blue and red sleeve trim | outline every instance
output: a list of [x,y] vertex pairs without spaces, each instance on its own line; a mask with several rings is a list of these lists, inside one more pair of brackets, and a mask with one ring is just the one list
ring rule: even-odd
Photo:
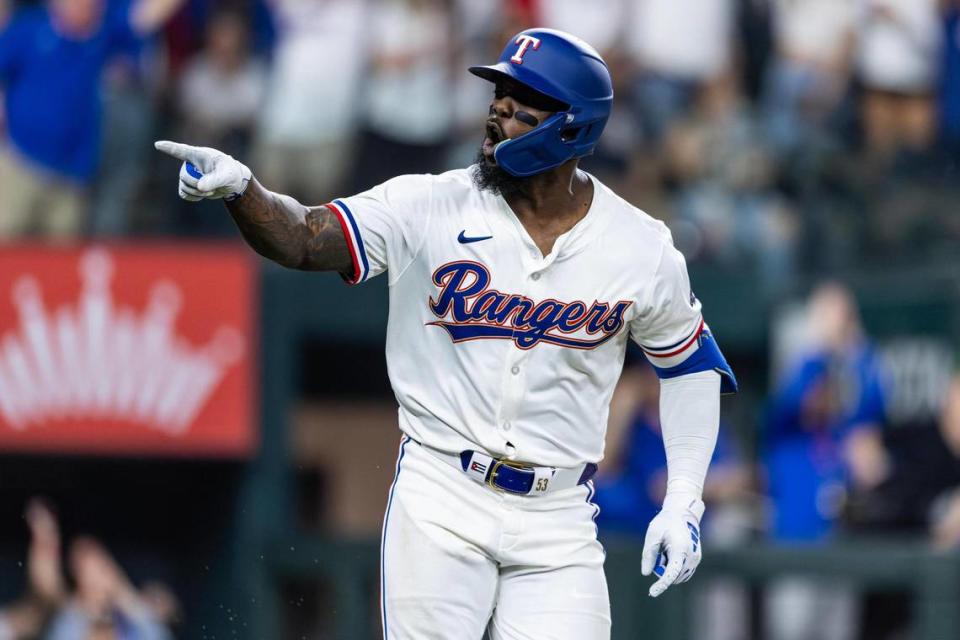
[[734,373],[719,348],[709,329],[701,318],[694,332],[673,345],[659,348],[642,347],[645,355],[660,379],[668,379],[697,372],[713,370],[721,375],[721,393],[726,394],[737,393],[738,384]]
[[338,198],[325,206],[337,217],[348,246],[353,264],[353,273],[349,275],[344,274],[344,279],[350,284],[357,284],[366,280],[369,276],[369,263],[359,229],[354,216],[347,204]]
[[693,331],[682,339],[673,344],[662,347],[653,347],[641,345],[642,350],[648,359],[656,368],[668,368],[681,363],[699,348],[699,339],[705,328],[704,319],[700,317]]

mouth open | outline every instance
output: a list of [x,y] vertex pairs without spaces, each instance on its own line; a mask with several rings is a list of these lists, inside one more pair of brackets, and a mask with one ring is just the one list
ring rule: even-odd
[[506,139],[506,138],[496,124],[488,121],[486,128],[486,136],[484,139],[482,147],[484,154],[489,157],[492,157],[494,149],[498,143]]

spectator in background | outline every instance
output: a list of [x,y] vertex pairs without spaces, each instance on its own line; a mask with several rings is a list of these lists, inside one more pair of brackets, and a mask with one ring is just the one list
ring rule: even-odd
[[637,0],[631,4],[632,9],[625,21],[626,47],[637,71],[633,92],[634,103],[646,136],[656,146],[672,122],[686,113],[696,100],[702,88],[730,73],[732,64],[735,8],[732,0]]
[[[793,363],[774,391],[766,427],[766,472],[772,511],[770,534],[775,541],[789,543],[814,543],[824,541],[834,530],[848,491],[877,487],[889,474],[890,466],[879,432],[885,420],[885,396],[882,371],[875,353],[863,331],[851,292],[837,284],[827,283],[817,288],[810,297],[807,320],[812,346]],[[855,602],[844,585],[827,585],[798,578],[779,581],[768,589],[768,636],[784,640],[814,638],[828,640],[849,638],[856,618]]]
[[929,535],[934,547],[946,549],[960,545],[960,445],[960,375],[955,375],[948,388],[941,412],[935,424],[919,424],[904,428],[891,439],[892,458],[891,473],[880,485],[856,495],[847,516],[854,527],[867,530]]
[[[642,537],[652,517],[659,511],[666,489],[666,460],[659,423],[659,380],[647,362],[643,361],[626,367],[612,399],[605,459],[601,475],[595,480],[596,491],[595,502],[600,508],[597,524],[604,534],[621,533]],[[721,512],[725,504],[743,499],[750,486],[748,470],[741,463],[725,427],[722,426],[704,490],[705,499],[710,501],[712,516],[703,524],[707,536],[712,528],[708,521]]]
[[27,578],[26,595],[18,601],[0,609],[0,640],[31,640],[37,638],[48,640],[92,640],[96,638],[122,638],[126,640],[166,640],[172,637],[167,627],[179,616],[179,605],[164,584],[152,583],[141,592],[134,588],[122,570],[102,545],[90,538],[78,538],[70,547],[71,572],[77,589],[70,593],[61,567],[61,542],[59,524],[51,509],[35,498],[27,505],[25,516],[31,534],[26,564]]
[[70,564],[76,587],[73,597],[66,601],[51,621],[48,630],[44,635],[45,640],[71,640],[120,637],[129,640],[167,640],[172,638],[170,631],[157,617],[147,602],[133,586],[123,571],[103,546],[91,538],[78,538],[70,547]]
[[104,0],[50,0],[43,6],[26,8],[16,12],[0,35],[0,87],[4,88],[9,145],[0,149],[0,206],[5,214],[0,217],[0,238],[11,238],[36,230],[61,238],[75,235],[82,229],[85,192],[98,168],[101,134],[100,78],[107,62],[133,42],[157,30],[184,0],[133,0],[110,4]]
[[[901,427],[889,434],[887,440],[891,453],[891,471],[888,477],[875,488],[854,493],[844,514],[847,527],[856,531],[928,537],[935,548],[945,550],[960,548],[960,375],[955,375],[947,389],[941,412],[934,424],[920,423]],[[866,594],[862,604],[862,628],[861,637],[880,640],[903,637],[908,634],[910,623],[910,603],[903,593],[878,591]]]
[[346,172],[352,165],[356,143],[360,83],[371,41],[367,33],[370,25],[366,0],[270,0],[277,28],[277,40],[264,111],[258,125],[254,168],[260,180],[270,189],[286,193],[305,202],[326,202],[343,189]]
[[398,165],[407,173],[435,173],[443,169],[443,163],[455,124],[455,106],[450,89],[454,74],[463,71],[455,67],[456,56],[445,54],[455,50],[457,43],[452,0],[382,0],[372,8],[371,33],[368,39],[370,70],[366,75],[362,105],[364,119],[353,192],[363,191],[394,176]]
[[274,16],[269,6],[274,0],[189,0],[186,6],[171,19],[163,30],[164,60],[165,71],[173,77],[178,78],[203,45],[207,36],[209,24],[217,14],[224,12],[236,12],[244,16],[250,31],[251,48],[259,53],[270,51],[274,44],[275,31]]
[[777,165],[737,87],[734,77],[730,75],[704,89],[696,107],[686,116],[677,121],[665,138],[663,149],[664,170],[673,189],[671,208],[674,214],[671,225],[677,244],[690,260],[731,265],[754,265],[762,285],[772,292],[782,289],[795,272],[795,258],[800,226],[799,217],[789,201],[776,189]]
[[[261,114],[266,95],[267,67],[251,52],[250,27],[244,14],[234,9],[222,9],[213,13],[207,26],[204,48],[187,63],[178,83],[176,94],[178,136],[196,141],[199,145],[215,147],[238,157],[249,155],[256,123]],[[187,235],[212,236],[232,235],[236,230],[229,216],[221,216],[218,203],[201,203],[201,210],[177,199],[170,207],[175,213],[166,219],[172,222],[176,232]]]
[[940,105],[940,127],[947,149],[956,157],[960,157],[960,0],[943,0],[942,31],[943,51],[939,67]]
[[839,109],[848,89],[853,53],[857,0],[773,0],[772,12],[775,57],[767,71],[764,83],[762,102],[767,132],[774,149],[782,156],[793,154],[812,143],[823,142],[828,135],[830,122]]
[[935,460],[933,475],[940,484],[940,488],[930,505],[928,516],[932,541],[935,547],[941,549],[960,549],[960,376],[955,376],[950,387],[942,418],[939,424],[941,440],[941,445],[931,457]]
[[101,92],[103,106],[100,168],[96,176],[90,205],[90,232],[97,237],[116,237],[129,234],[134,227],[136,206],[134,200],[145,179],[149,160],[150,138],[154,130],[154,98],[148,85],[148,73],[144,67],[146,48],[140,40],[133,40],[109,62],[104,71]]
[[847,488],[874,488],[888,476],[889,464],[879,431],[885,422],[885,394],[882,369],[876,354],[863,332],[854,300],[848,290],[834,283],[820,285],[812,294],[808,307],[808,323],[812,345],[789,369],[773,392],[766,430],[767,466],[770,496],[773,502],[772,536],[779,541],[820,541],[832,532]]
[[180,136],[206,146],[213,146],[233,155],[246,155],[252,137],[253,129],[265,96],[266,68],[262,61],[253,56],[250,47],[250,30],[246,17],[237,10],[221,10],[213,15],[207,28],[204,49],[189,61],[180,79],[177,91],[178,115],[182,129]]
[[[477,147],[477,123],[486,117],[491,94],[488,83],[478,82],[473,74],[453,73],[448,87],[453,105],[453,143],[450,148],[445,163],[447,167],[460,167],[469,165],[474,161]],[[455,0],[454,17],[458,33],[458,43],[451,53],[455,59],[454,66],[458,71],[470,65],[470,61],[487,59],[498,55],[503,42],[495,38],[501,33],[501,26],[504,20],[504,13],[496,3],[478,2],[471,0]],[[527,28],[525,24],[511,33]]]
[[917,153],[928,149],[934,139],[936,128],[936,92],[937,68],[940,58],[940,25],[937,0],[866,0],[859,25],[857,63],[859,77],[865,92],[862,103],[862,115],[867,152],[883,165],[901,151]]
[[24,516],[30,532],[30,538],[26,560],[27,584],[25,595],[18,601],[0,608],[0,640],[24,640],[40,637],[41,633],[66,597],[66,588],[60,569],[61,542],[57,522],[49,508],[36,499],[28,504]]
[[774,43],[773,30],[773,9],[770,0],[737,0],[737,64],[740,80],[746,97],[752,102],[757,102],[762,91],[763,80],[772,57]]

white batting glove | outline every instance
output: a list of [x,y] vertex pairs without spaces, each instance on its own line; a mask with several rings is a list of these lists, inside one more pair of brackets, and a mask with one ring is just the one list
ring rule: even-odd
[[198,201],[204,199],[234,199],[243,194],[252,176],[251,170],[227,154],[209,147],[197,147],[169,141],[159,141],[154,144],[156,149],[173,157],[183,161],[179,177],[179,187],[178,192],[181,199],[189,201]]
[[653,519],[647,529],[642,556],[641,574],[645,576],[656,574],[660,578],[649,588],[649,596],[656,598],[672,585],[682,583],[690,579],[702,559],[699,523],[704,511],[704,505],[699,497],[689,494],[671,494],[665,498],[662,510]]

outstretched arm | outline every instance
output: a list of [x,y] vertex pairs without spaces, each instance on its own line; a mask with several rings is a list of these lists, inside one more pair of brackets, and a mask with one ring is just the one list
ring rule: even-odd
[[260,254],[286,267],[307,270],[337,271],[347,275],[354,265],[338,219],[327,206],[308,207],[287,196],[268,191],[254,179],[249,169],[228,155],[214,149],[191,146],[162,140],[154,145],[158,150],[183,161],[180,174],[179,196],[188,201],[224,198],[230,213],[248,244]]
[[252,179],[241,197],[226,202],[226,206],[248,244],[260,254],[287,267],[308,270],[334,270],[347,274],[352,268],[352,262],[344,236],[337,218],[326,206],[308,207],[301,204],[292,197],[271,192],[262,187],[256,179]]

